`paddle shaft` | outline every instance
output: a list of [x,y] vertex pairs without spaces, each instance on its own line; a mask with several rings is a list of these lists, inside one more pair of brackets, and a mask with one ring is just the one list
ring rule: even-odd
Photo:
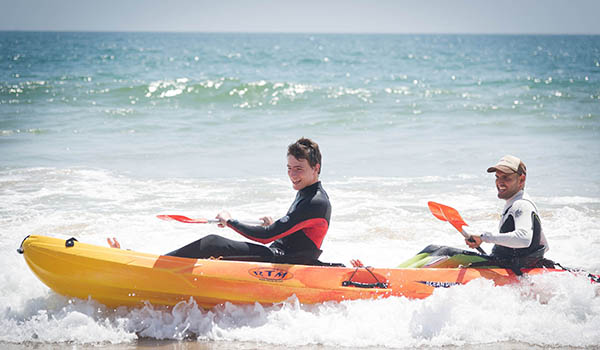
[[[475,240],[471,237],[472,236],[468,234],[463,230],[460,231],[460,232],[464,237],[466,239],[470,242],[473,243],[475,243]],[[487,255],[485,251],[479,246],[475,249],[479,252],[484,255]]]
[[[211,224],[217,224],[221,221],[217,219],[195,218],[191,218],[181,215],[157,215],[157,217],[163,220],[172,221],[177,221],[185,223],[190,223]],[[264,223],[259,220],[240,220],[240,222],[250,225],[261,225]]]

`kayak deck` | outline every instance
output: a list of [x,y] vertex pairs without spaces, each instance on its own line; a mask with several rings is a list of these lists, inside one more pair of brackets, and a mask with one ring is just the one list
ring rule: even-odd
[[[42,282],[59,294],[84,299],[90,297],[108,306],[137,306],[147,302],[157,305],[173,305],[193,298],[198,305],[208,309],[226,302],[237,304],[271,304],[281,302],[295,295],[301,303],[311,304],[323,302],[403,296],[410,298],[424,298],[432,294],[435,289],[466,283],[477,278],[492,279],[498,286],[517,281],[517,277],[510,269],[442,268],[358,268],[298,265],[185,258],[157,255],[126,250],[117,249],[44,236],[31,235],[22,242],[21,250],[29,267]],[[523,270],[528,273],[541,273],[552,269]]]

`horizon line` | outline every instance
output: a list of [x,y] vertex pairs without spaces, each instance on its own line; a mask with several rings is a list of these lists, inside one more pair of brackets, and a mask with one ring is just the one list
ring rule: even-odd
[[318,35],[504,35],[509,36],[513,35],[550,36],[599,36],[600,32],[596,33],[572,32],[563,33],[559,32],[465,32],[341,32],[295,31],[237,31],[233,30],[217,31],[185,30],[167,30],[163,31],[159,30],[102,30],[68,29],[0,29],[0,32],[36,32],[59,33],[145,33],[168,34],[263,34],[273,34],[278,35],[295,34]]

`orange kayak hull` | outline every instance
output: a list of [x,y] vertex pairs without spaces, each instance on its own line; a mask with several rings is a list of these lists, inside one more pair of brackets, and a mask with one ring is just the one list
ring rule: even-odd
[[[21,248],[27,264],[39,279],[58,294],[84,299],[91,298],[110,307],[125,306],[138,306],[148,302],[154,305],[172,305],[192,299],[201,307],[210,308],[223,303],[246,304],[258,303],[267,305],[282,302],[293,296],[297,297],[300,303],[311,304],[332,301],[338,302],[346,300],[383,298],[393,296],[401,296],[409,298],[425,298],[432,294],[435,289],[467,283],[475,279],[484,278],[492,280],[498,285],[516,282],[518,278],[510,269],[442,268],[359,268],[313,266],[170,257],[105,247],[73,241],[69,243],[63,239],[31,235],[24,240]],[[524,270],[531,274],[563,270],[545,269]],[[385,283],[376,286],[377,282]]]

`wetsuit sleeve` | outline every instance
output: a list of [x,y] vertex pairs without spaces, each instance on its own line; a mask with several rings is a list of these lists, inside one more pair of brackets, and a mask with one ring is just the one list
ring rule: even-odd
[[514,231],[502,233],[498,232],[491,233],[487,232],[481,235],[482,241],[488,243],[492,243],[511,248],[526,248],[530,246],[533,238],[533,231],[532,212],[536,211],[531,203],[525,200],[517,200],[512,206],[506,215],[508,221],[508,216],[512,216],[514,223]]
[[296,209],[279,219],[269,226],[253,226],[244,224],[236,220],[228,220],[227,225],[240,234],[251,240],[261,243],[266,244],[287,236],[302,229],[323,225],[328,226],[328,221],[324,218],[327,205],[318,199],[313,198],[309,202],[300,204]]

